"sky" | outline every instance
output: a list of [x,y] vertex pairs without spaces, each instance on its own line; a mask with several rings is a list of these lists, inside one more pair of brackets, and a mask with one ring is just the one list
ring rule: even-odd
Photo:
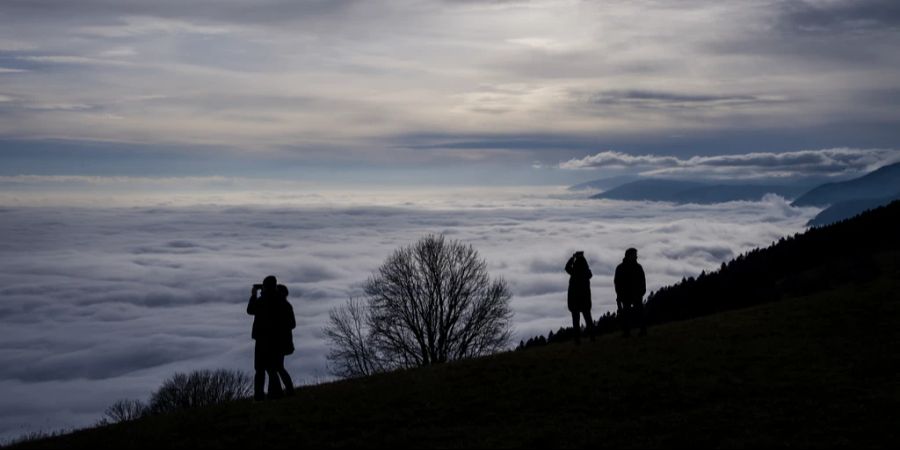
[[175,176],[222,176],[300,180],[337,184],[563,184],[623,170],[575,171],[569,162],[605,152],[682,158],[845,149],[895,151],[898,147],[900,85],[900,6],[893,0],[634,1],[519,0],[200,0],[188,2],[169,0],[6,0],[0,10],[0,175]]
[[511,282],[516,340],[545,332],[568,323],[561,265],[574,250],[584,250],[594,271],[595,314],[610,308],[610,276],[625,247],[638,247],[651,290],[715,267],[740,253],[802,230],[818,208],[796,208],[780,197],[707,206],[594,200],[564,187],[593,179],[618,176],[723,181],[819,183],[859,176],[900,159],[900,2],[893,0],[191,0],[5,0],[0,3],[0,331],[0,440],[29,431],[91,425],[116,398],[144,398],[173,372],[219,367],[247,370],[253,349],[244,308],[250,286],[272,272],[289,285],[298,319],[297,350],[287,366],[302,384],[329,379],[321,330],[329,309],[358,294],[360,284],[393,250],[431,232],[472,243],[487,260],[490,272]]

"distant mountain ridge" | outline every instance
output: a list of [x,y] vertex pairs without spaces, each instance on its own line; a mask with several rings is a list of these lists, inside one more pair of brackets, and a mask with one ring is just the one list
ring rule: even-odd
[[678,203],[692,203],[707,204],[734,201],[752,201],[759,200],[767,194],[775,194],[788,198],[794,198],[807,190],[809,186],[799,185],[749,184],[730,184],[722,183],[714,184],[702,182],[658,179],[636,181],[624,184],[593,196],[590,198],[638,201],[662,201]]
[[900,199],[900,191],[896,195],[880,198],[870,198],[841,201],[834,204],[822,211],[807,223],[807,226],[823,226],[853,217],[866,211],[877,207],[891,203],[892,201]]
[[818,206],[822,207],[840,202],[864,199],[887,198],[900,191],[900,163],[896,163],[878,169],[868,174],[858,178],[841,182],[827,183],[817,187],[802,195],[793,202],[792,206]]

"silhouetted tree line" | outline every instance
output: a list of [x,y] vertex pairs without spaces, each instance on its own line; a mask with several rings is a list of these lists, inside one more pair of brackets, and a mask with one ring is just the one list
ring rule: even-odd
[[[897,251],[900,247],[900,200],[887,205],[830,225],[811,228],[805,232],[781,239],[768,247],[754,249],[722,264],[718,270],[683,279],[679,282],[650,293],[645,301],[645,312],[648,323],[656,324],[687,319],[779,300],[783,296],[804,296],[849,283],[861,283],[881,276],[877,259],[880,254]],[[517,349],[525,349],[553,343],[570,341],[574,336],[572,328],[567,326],[547,335],[534,337],[520,343]],[[620,329],[614,313],[607,313],[596,321],[596,333],[601,334]]]
[[[555,332],[551,330],[546,337],[542,335],[534,337],[521,341],[517,347],[516,350],[541,346],[553,343],[566,342],[571,342],[575,337],[575,330],[571,327],[561,327]],[[610,333],[621,328],[617,320],[617,314],[614,312],[607,312],[594,321],[594,331],[595,335]]]

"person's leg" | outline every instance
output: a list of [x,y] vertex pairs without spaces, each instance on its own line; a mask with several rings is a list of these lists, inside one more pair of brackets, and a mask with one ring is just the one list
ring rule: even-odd
[[269,378],[268,387],[268,398],[275,399],[282,397],[283,392],[279,378],[278,369],[278,362],[279,352],[274,348],[274,344],[268,345],[266,350],[267,354],[266,363],[266,372]]
[[292,380],[289,374],[286,370],[284,366],[284,355],[279,355],[276,361],[276,371],[283,385],[284,393],[286,395],[292,395],[294,391],[294,388]]
[[635,317],[640,325],[640,335],[644,337],[647,333],[646,318],[645,320],[643,303],[642,301],[638,301],[635,306]]
[[283,392],[277,371],[275,368],[270,368],[265,371],[269,376],[267,398],[272,399],[277,399],[283,397]]
[[264,390],[265,382],[265,355],[262,347],[258,341],[256,341],[254,356],[254,368],[255,372],[254,381],[254,399],[257,401],[261,401],[265,399],[265,394]]
[[586,325],[586,331],[592,343],[595,339],[595,329],[590,310],[586,309],[586,310],[582,311]]
[[621,311],[621,322],[623,330],[622,337],[629,337],[630,333],[631,323],[630,325],[631,317],[631,306],[628,302],[624,302]]
[[580,344],[580,322],[579,324],[580,317],[580,313],[577,311],[571,311],[572,316],[574,337],[575,345]]

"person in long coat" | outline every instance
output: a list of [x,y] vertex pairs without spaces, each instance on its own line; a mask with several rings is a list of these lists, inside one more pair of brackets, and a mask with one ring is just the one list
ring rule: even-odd
[[580,344],[580,338],[581,332],[580,319],[583,315],[585,322],[586,330],[591,340],[594,341],[594,326],[591,314],[591,293],[590,280],[592,277],[592,273],[582,251],[578,251],[568,261],[565,266],[565,271],[570,275],[567,296],[568,304],[568,308],[572,316],[573,328],[575,335],[575,345]]
[[295,349],[293,344],[292,331],[296,326],[296,322],[294,312],[292,306],[288,300],[289,291],[286,286],[280,284],[277,286],[278,292],[278,300],[277,304],[278,318],[278,331],[277,342],[278,352],[273,357],[274,370],[280,378],[284,388],[285,395],[293,395],[294,389],[291,377],[284,366],[284,357],[293,353]]

